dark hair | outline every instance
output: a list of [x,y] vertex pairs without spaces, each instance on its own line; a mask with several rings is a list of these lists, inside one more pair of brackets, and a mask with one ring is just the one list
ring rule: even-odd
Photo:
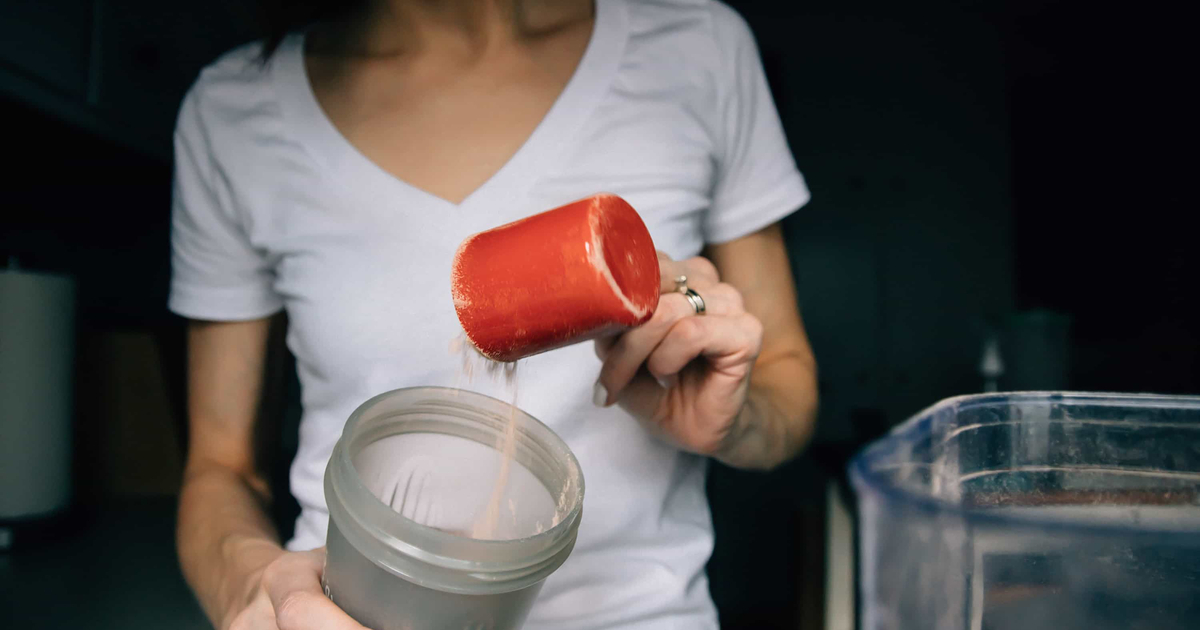
[[262,56],[264,60],[269,59],[289,33],[309,26],[315,22],[342,17],[359,9],[370,0],[260,0],[260,10],[264,33]]

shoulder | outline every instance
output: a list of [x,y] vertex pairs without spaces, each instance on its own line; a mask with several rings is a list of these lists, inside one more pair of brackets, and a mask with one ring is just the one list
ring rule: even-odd
[[262,57],[263,49],[263,44],[257,41],[244,44],[226,52],[202,69],[199,76],[201,81],[209,80],[216,81],[234,79],[251,79],[262,74],[267,65]]
[[634,35],[653,33],[662,34],[684,32],[690,32],[710,38],[716,44],[731,43],[751,36],[747,23],[738,12],[720,0],[626,0],[631,14],[631,30]]
[[264,116],[272,116],[278,107],[272,84],[272,66],[277,60],[265,61],[262,57],[263,44],[256,42],[238,47],[226,53],[202,69],[186,94],[181,104],[176,130],[176,135],[186,137],[203,134],[207,142],[215,142],[225,138],[236,138],[246,131],[247,126],[262,125]]
[[722,2],[715,0],[708,0],[707,4],[709,9],[712,31],[717,44],[723,49],[734,49],[743,47],[748,44],[753,44],[754,38],[748,23],[736,10]]
[[207,108],[230,107],[245,103],[245,97],[256,95],[270,80],[270,67],[273,62],[262,59],[262,43],[255,42],[238,47],[224,54],[201,70],[188,92],[185,101],[190,100]]
[[182,101],[177,118],[174,139],[177,160],[182,152],[186,152],[202,173],[219,179],[232,189],[239,190],[254,186],[266,166],[275,163],[290,146],[278,88],[280,64],[292,61],[286,54],[294,51],[282,48],[268,60],[262,59],[262,43],[251,43],[231,50],[202,69]]
[[747,50],[755,50],[754,39],[748,24],[739,13],[724,3],[716,0],[624,0],[629,8],[629,28],[631,53],[650,52],[655,58],[680,60],[693,70],[701,70],[712,75],[718,84],[729,83],[737,58],[743,56]]

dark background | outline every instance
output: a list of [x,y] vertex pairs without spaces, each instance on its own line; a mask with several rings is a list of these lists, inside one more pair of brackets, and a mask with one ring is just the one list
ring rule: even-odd
[[[1005,342],[1005,387],[1200,393],[1200,328],[1192,170],[1194,102],[1184,95],[1195,81],[1195,67],[1184,62],[1187,22],[1175,7],[1145,4],[1120,9],[1046,0],[894,3],[877,0],[798,2],[732,1],[754,27],[794,154],[814,193],[813,203],[785,222],[802,309],[821,367],[822,416],[818,440],[807,456],[770,475],[741,473],[714,466],[709,483],[719,540],[709,573],[726,628],[818,628],[823,598],[826,488],[838,482],[847,454],[893,424],[943,397],[981,391],[980,354],[990,334]],[[170,541],[170,498],[179,482],[182,416],[182,324],[166,312],[170,178],[169,137],[177,103],[200,67],[225,49],[254,37],[251,3],[58,0],[9,0],[0,16],[0,119],[6,152],[0,259],[16,254],[24,266],[73,274],[79,288],[78,505],[68,536],[34,551],[0,555],[0,583],[20,585],[28,603],[54,590],[54,561],[73,562],[76,546],[124,541],[137,549],[118,553],[149,558],[117,594],[95,586],[99,573],[72,578],[95,598],[115,627],[200,624],[175,570]],[[157,601],[191,620],[134,609],[141,589],[160,591]],[[277,390],[295,394],[285,356],[279,356]],[[285,454],[295,438],[284,428],[279,439]],[[286,404],[267,411],[292,419]]]

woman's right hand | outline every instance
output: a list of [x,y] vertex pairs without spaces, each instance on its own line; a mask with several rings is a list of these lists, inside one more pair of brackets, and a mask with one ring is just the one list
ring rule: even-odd
[[321,582],[326,552],[323,547],[309,551],[284,553],[270,563],[255,577],[257,585],[249,589],[248,605],[234,615],[225,627],[226,630],[367,630],[335,605],[323,592]]

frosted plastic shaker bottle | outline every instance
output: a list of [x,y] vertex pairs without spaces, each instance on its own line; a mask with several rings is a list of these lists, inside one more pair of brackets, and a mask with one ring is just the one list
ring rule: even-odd
[[[346,612],[372,630],[520,629],[544,579],[564,562],[573,548],[582,513],[584,486],[579,464],[564,442],[542,423],[496,399],[470,392],[441,388],[408,388],[382,394],[361,405],[351,416],[333,452],[325,476],[325,494],[330,514],[324,584],[327,595]],[[516,422],[514,459],[502,504],[508,507],[492,540],[469,538],[471,526],[488,502],[501,453],[495,449],[510,419]]]

